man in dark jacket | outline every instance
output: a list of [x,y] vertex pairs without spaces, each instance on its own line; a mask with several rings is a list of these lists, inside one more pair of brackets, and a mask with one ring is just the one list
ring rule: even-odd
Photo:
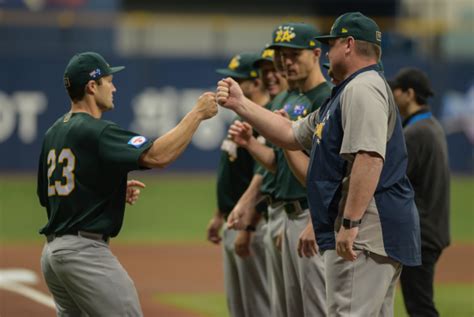
[[398,73],[394,80],[390,82],[394,97],[404,121],[403,125],[408,155],[407,175],[415,191],[415,202],[420,215],[421,236],[422,244],[422,265],[415,267],[404,267],[400,278],[406,309],[410,317],[419,316],[427,317],[439,316],[433,301],[433,282],[436,263],[440,256],[443,249],[449,245],[450,241],[449,223],[450,193],[450,181],[446,138],[440,123],[434,118],[427,103],[427,99],[434,95],[428,78],[422,71],[412,68],[404,68]]

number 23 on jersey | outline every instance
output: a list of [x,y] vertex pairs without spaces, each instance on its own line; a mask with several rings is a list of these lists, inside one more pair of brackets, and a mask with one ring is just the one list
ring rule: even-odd
[[[53,195],[65,196],[69,195],[75,188],[75,177],[74,173],[76,161],[76,159],[72,151],[68,148],[65,148],[60,151],[58,158],[55,149],[51,149],[48,154],[47,158],[48,170],[47,177],[48,175],[48,196],[55,196]],[[55,170],[60,163],[62,166],[62,179],[58,180],[54,180],[53,175]]]

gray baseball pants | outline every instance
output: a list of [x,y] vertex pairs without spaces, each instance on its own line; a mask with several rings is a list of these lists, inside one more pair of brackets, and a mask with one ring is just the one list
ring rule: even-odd
[[264,238],[266,254],[267,271],[268,277],[270,297],[270,308],[272,317],[288,317],[287,312],[284,281],[283,278],[283,263],[282,252],[277,248],[275,243],[277,238],[283,231],[286,214],[283,208],[281,208],[282,203],[281,202],[268,207],[267,231]]
[[264,235],[264,220],[260,222],[252,236],[250,248],[251,255],[245,258],[239,257],[235,252],[234,242],[238,232],[235,230],[224,229],[223,235],[224,249],[224,280],[226,292],[228,308],[231,317],[255,317],[270,316],[270,304],[266,271],[265,252],[263,241]]
[[41,268],[48,287],[54,298],[56,305],[57,315],[62,317],[85,316],[143,316],[134,283],[117,259],[111,252],[108,245],[105,241],[94,240],[76,235],[65,235],[56,238],[44,246],[41,259]]
[[326,271],[326,282],[328,301],[328,311],[330,317],[357,317],[361,316],[368,317],[394,317],[393,307],[396,284],[401,273],[402,268],[401,264],[387,257],[364,251],[355,251],[359,257],[353,262],[347,261],[337,255],[336,250],[326,250],[323,255],[325,259]]
[[318,254],[310,258],[303,257],[299,257],[297,250],[298,243],[300,235],[311,219],[309,209],[305,209],[288,214],[284,226],[284,235],[282,251],[283,253],[283,270],[285,289],[288,316],[302,316],[309,317],[320,316],[325,317],[327,314],[325,279],[325,269],[323,255]]

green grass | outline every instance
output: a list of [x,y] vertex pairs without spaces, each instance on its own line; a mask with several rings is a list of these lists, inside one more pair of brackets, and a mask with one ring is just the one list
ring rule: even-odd
[[220,293],[192,293],[188,294],[176,293],[163,293],[155,295],[156,300],[163,304],[173,306],[181,309],[195,312],[204,317],[228,317],[225,295]]
[[[211,175],[193,175],[189,176],[164,174],[138,173],[133,176],[142,180],[147,184],[147,188],[143,190],[141,198],[136,205],[127,207],[124,224],[118,241],[127,242],[145,242],[149,241],[158,242],[195,242],[204,241],[207,223],[214,211],[216,206],[215,189],[215,177]],[[42,240],[37,231],[46,223],[46,212],[38,203],[35,192],[36,188],[34,176],[7,176],[0,177],[0,241],[21,241]],[[452,185],[451,232],[453,241],[470,243],[474,242],[474,231],[472,227],[474,220],[474,177],[452,177]]]
[[[156,299],[161,303],[174,306],[186,310],[193,311],[199,313],[204,317],[228,317],[225,295],[216,293],[208,294],[198,294],[166,293],[166,294],[157,294]],[[435,294],[435,302],[438,310],[441,316],[474,317],[474,285],[444,284],[446,285],[436,285]],[[395,300],[394,317],[408,317],[405,311],[401,291],[397,290]]]

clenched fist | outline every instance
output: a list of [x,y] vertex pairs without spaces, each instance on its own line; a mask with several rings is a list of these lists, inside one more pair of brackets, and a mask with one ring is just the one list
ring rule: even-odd
[[216,95],[218,104],[222,106],[235,111],[242,103],[245,98],[241,89],[237,82],[230,78],[226,78],[218,82],[217,91]]
[[200,96],[194,108],[195,111],[200,114],[202,120],[205,120],[213,117],[217,114],[218,110],[218,109],[216,101],[216,96],[214,93],[210,92],[206,92]]

